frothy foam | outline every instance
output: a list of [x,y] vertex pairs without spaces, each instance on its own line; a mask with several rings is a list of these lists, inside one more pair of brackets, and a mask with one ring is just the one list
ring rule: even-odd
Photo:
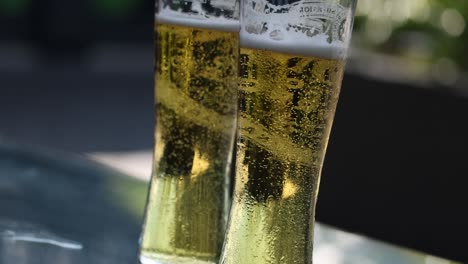
[[155,15],[156,22],[161,23],[201,28],[212,29],[223,31],[232,32],[238,32],[240,28],[240,24],[238,20],[233,19],[229,19],[222,17],[209,17],[199,14],[183,13],[167,9],[163,9],[161,12]]
[[270,34],[252,34],[241,30],[240,39],[241,47],[268,50],[297,55],[318,57],[330,59],[345,59],[347,50],[344,44],[340,41],[336,41],[329,43],[325,35],[320,35],[312,37],[308,37],[302,34],[296,34],[292,33],[284,35],[282,39],[274,39],[268,36]]

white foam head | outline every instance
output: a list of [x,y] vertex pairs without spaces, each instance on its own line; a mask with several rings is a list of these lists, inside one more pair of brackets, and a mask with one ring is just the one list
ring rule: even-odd
[[239,20],[233,19],[229,19],[222,17],[208,17],[198,14],[184,13],[168,9],[164,9],[155,15],[155,19],[157,23],[174,24],[174,25],[187,26],[201,28],[211,29],[230,32],[238,32],[240,28],[240,24]]
[[[294,1],[295,3],[277,6],[269,3],[271,1],[263,0],[243,0],[249,4],[244,5],[243,11],[241,17],[240,43],[242,47],[270,50],[277,52],[307,56],[312,56],[330,59],[344,59],[346,55],[348,41],[349,31],[341,32],[340,31],[349,27],[349,23],[351,20],[346,17],[351,14],[347,9],[337,4],[326,5],[326,1]],[[330,24],[325,27],[324,21]],[[305,7],[310,11],[302,11]],[[345,25],[341,25],[344,21]]]
[[327,36],[323,35],[320,35],[309,37],[301,33],[289,32],[284,33],[281,38],[271,38],[269,33],[261,34],[255,34],[249,33],[244,30],[241,30],[240,37],[240,43],[241,47],[268,50],[283,53],[305,56],[311,56],[329,59],[345,59],[347,51],[346,45],[340,41],[334,41],[330,43],[327,40]]

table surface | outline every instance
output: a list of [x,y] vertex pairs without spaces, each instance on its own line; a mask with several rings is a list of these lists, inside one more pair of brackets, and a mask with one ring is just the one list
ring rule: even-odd
[[[0,263],[32,264],[53,263],[72,264],[76,263],[105,264],[136,263],[138,241],[147,190],[147,182],[127,175],[85,158],[57,152],[33,150],[0,143]],[[450,264],[454,262],[381,242],[359,235],[350,233],[319,223],[316,228],[314,256],[314,263],[323,264],[396,264]]]

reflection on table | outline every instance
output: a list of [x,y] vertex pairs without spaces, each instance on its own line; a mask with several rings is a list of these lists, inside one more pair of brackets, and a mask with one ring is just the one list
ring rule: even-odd
[[[65,264],[80,263],[136,263],[137,245],[147,188],[147,182],[79,157],[72,157],[59,153],[33,151],[3,144],[0,148],[0,263],[61,263]],[[329,226],[318,224],[316,230],[314,263],[323,264],[374,264],[414,263],[427,264],[448,264],[455,263],[418,252],[393,246],[358,235],[345,232]],[[151,163],[151,153],[93,154],[93,158],[109,164],[132,164],[150,169]],[[126,171],[132,173],[131,165],[127,165]],[[148,171],[141,169],[139,173],[149,175]]]

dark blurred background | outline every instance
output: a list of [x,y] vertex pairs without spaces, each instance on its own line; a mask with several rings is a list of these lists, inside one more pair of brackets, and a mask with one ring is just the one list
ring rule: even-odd
[[119,0],[66,1],[62,0],[0,0],[0,136],[22,143],[45,146],[75,152],[118,151],[147,148],[151,147],[153,84],[152,70],[153,66],[153,1]]
[[[318,220],[344,229],[448,258],[468,262],[467,192],[468,160],[468,56],[465,49],[468,45],[468,2],[447,0],[359,0],[353,44],[323,174],[317,216]],[[0,140],[76,153],[138,151],[151,149],[153,141],[153,2],[149,0],[89,0],[77,1],[55,0],[0,0]]]

